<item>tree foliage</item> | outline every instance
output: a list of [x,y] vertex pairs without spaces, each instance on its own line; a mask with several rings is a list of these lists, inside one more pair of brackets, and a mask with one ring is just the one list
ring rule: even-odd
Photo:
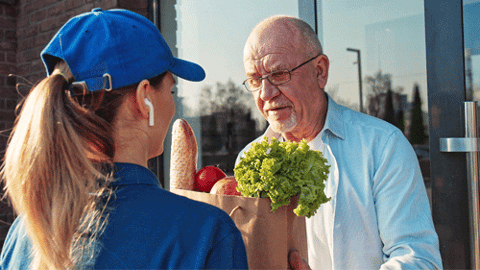
[[396,118],[395,122],[397,127],[404,133],[405,131],[405,120],[404,111],[402,110],[398,110],[400,111],[396,114]]
[[380,118],[398,127],[403,133],[405,130],[405,126],[403,106],[404,106],[402,94],[404,90],[403,87],[398,86],[394,88],[392,84],[392,74],[383,74],[381,70],[371,76],[367,76],[365,79],[367,85],[368,97],[368,111],[370,115]]
[[382,104],[381,95],[385,93],[390,89],[392,84],[391,79],[391,74],[382,74],[381,69],[373,76],[367,76],[365,80],[366,86],[367,84],[368,96],[367,94],[369,102],[368,106],[369,114],[373,116],[381,118]]
[[215,90],[211,84],[202,88],[200,99],[200,115],[209,115],[216,112],[225,112],[246,113],[250,111],[248,104],[250,98],[250,94],[245,91],[242,87],[237,85],[230,79],[225,83],[217,82]]
[[[202,140],[201,145],[204,152],[214,153],[217,152],[235,154],[245,145],[256,137],[256,130],[257,126],[256,121],[252,118],[251,107],[253,103],[251,95],[241,86],[237,86],[231,79],[224,83],[218,82],[214,85],[210,85],[203,87],[200,95],[200,112],[202,124]],[[233,168],[233,164],[227,165]]]
[[383,112],[382,119],[394,125],[396,125],[395,116],[395,112],[393,104],[393,94],[391,89],[388,89],[386,95],[386,99],[384,103],[384,108]]
[[425,130],[424,122],[423,118],[422,103],[420,95],[419,86],[418,84],[414,84],[414,99],[412,107],[411,115],[410,134],[410,140],[411,144],[422,144],[426,143],[427,137]]

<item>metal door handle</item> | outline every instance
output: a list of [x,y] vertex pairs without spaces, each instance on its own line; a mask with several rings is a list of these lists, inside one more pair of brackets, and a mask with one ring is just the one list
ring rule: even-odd
[[440,151],[443,152],[476,152],[480,151],[480,142],[479,138],[440,138]]
[[479,221],[479,214],[480,209],[479,204],[479,162],[480,140],[477,133],[477,102],[465,102],[465,138],[440,138],[440,152],[466,152],[467,164],[467,169],[469,196],[470,219],[471,253],[472,266],[476,269],[480,269],[480,242],[479,238],[480,234]]

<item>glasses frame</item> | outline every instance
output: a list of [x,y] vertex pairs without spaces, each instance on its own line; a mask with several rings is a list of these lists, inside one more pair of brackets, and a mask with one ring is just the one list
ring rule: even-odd
[[[263,76],[259,77],[250,77],[248,78],[242,83],[247,90],[247,91],[251,92],[255,92],[259,90],[263,87],[263,80],[266,79],[273,85],[277,86],[280,85],[287,83],[291,80],[291,72],[292,72],[299,68],[303,66],[320,56],[322,53],[317,54],[317,55],[302,63],[296,67],[292,69],[282,69],[273,71]],[[288,76],[288,80],[284,81],[280,83],[276,83],[272,82],[271,77],[272,74],[278,73],[279,72],[287,72]],[[247,81],[251,79],[260,79],[261,85],[261,86],[255,89],[250,89],[247,85]]]

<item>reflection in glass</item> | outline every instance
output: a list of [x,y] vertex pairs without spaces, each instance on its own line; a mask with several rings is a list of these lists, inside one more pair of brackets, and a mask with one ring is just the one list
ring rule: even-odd
[[466,101],[480,101],[480,4],[478,0],[471,0],[469,1],[464,1],[463,11],[464,27],[465,66],[466,92]]
[[[330,59],[329,79],[326,90],[337,102],[360,112],[360,99],[365,113],[385,120],[395,125],[403,131],[414,147],[420,162],[425,180],[429,184],[428,117],[424,17],[423,0],[389,1],[385,0],[355,1],[318,0],[317,4],[318,12],[318,32],[322,33],[321,38],[325,53]],[[361,54],[361,62],[357,58]],[[362,74],[360,80],[358,74]]]
[[252,94],[247,92],[242,84],[245,79],[245,73],[243,65],[243,47],[250,32],[257,23],[270,16],[281,14],[298,16],[298,1],[285,1],[280,4],[275,0],[264,0],[260,1],[252,0],[239,1],[229,0],[209,0],[203,1],[177,0],[175,5],[176,19],[176,45],[179,57],[196,62],[203,66],[206,71],[206,79],[200,83],[194,83],[183,80],[179,80],[176,102],[177,111],[175,118],[184,118],[189,122],[194,130],[199,148],[199,152],[197,167],[201,168],[208,165],[216,165],[229,175],[233,175],[234,162],[238,153],[246,144],[262,134],[266,127],[266,122],[256,109]]

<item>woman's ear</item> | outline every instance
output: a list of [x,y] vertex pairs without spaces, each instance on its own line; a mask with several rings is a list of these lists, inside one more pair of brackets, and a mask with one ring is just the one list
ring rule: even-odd
[[150,82],[147,80],[142,80],[138,85],[136,91],[136,101],[135,99],[136,104],[135,104],[139,111],[142,117],[142,118],[149,119],[150,113],[150,106],[148,106],[145,102],[145,98],[149,99],[149,90]]
[[321,88],[325,88],[326,85],[328,80],[329,63],[329,59],[326,55],[322,54],[315,60],[317,75],[317,79]]

